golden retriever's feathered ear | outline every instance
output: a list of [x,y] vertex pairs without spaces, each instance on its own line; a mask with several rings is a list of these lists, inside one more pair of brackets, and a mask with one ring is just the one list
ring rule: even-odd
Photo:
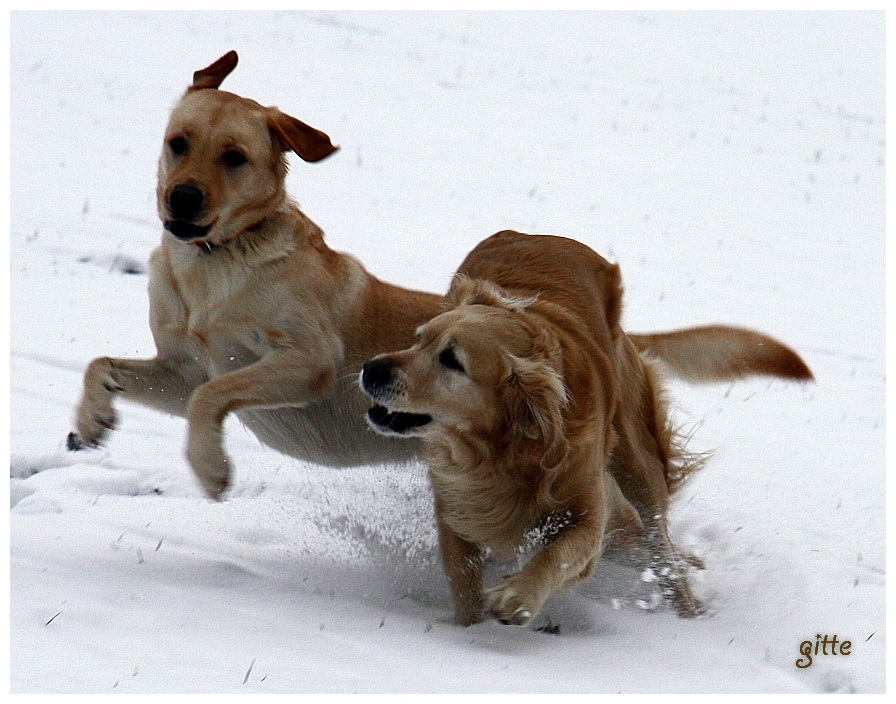
[[500,287],[487,280],[473,279],[463,274],[455,274],[445,301],[446,309],[450,309],[463,305],[485,305],[503,308],[510,310],[521,311],[536,301],[538,296],[523,298],[513,297]]
[[510,425],[508,432],[513,435],[543,442],[542,465],[546,470],[555,467],[563,460],[567,444],[563,414],[569,402],[566,388],[560,375],[546,360],[538,358],[524,358],[511,356],[511,370],[504,384],[503,395],[504,410]]
[[308,162],[316,162],[321,160],[338,150],[338,146],[333,145],[328,135],[275,108],[267,108],[268,126],[272,133],[279,140],[282,151],[294,151],[299,157]]
[[193,83],[188,87],[188,92],[204,89],[217,89],[228,75],[233,71],[237,64],[238,60],[238,56],[236,52],[232,50],[221,57],[208,67],[195,71],[193,77]]

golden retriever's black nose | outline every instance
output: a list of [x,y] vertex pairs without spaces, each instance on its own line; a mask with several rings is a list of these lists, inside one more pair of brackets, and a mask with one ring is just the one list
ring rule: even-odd
[[201,210],[204,203],[204,196],[203,191],[195,186],[181,184],[174,187],[169,197],[169,207],[170,213],[173,219],[184,221],[188,222],[194,220]]
[[362,368],[362,386],[367,390],[372,391],[388,384],[392,381],[392,373],[390,365],[383,361],[374,359],[365,363]]

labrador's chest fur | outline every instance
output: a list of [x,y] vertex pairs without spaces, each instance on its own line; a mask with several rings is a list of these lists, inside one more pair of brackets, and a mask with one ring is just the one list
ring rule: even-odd
[[166,312],[160,316],[161,325],[188,342],[196,360],[211,378],[251,364],[265,355],[279,342],[285,342],[288,330],[280,321],[283,309],[282,290],[269,284],[270,269],[284,266],[284,262],[255,265],[236,258],[228,251],[215,251],[204,253],[189,245],[175,243],[169,250],[156,251],[153,262],[158,261],[159,278],[168,279],[169,286],[151,287],[151,306]]
[[417,443],[384,438],[373,444],[364,417],[366,402],[354,387],[355,369],[341,329],[366,283],[366,272],[353,258],[341,256],[328,262],[315,247],[304,246],[300,234],[283,228],[251,246],[206,251],[189,244],[167,240],[151,257],[150,305],[154,332],[162,349],[168,336],[177,340],[178,354],[188,354],[211,379],[247,367],[276,349],[290,347],[322,349],[325,357],[340,360],[336,391],[327,399],[310,404],[270,409],[260,408],[238,411],[238,416],[264,443],[287,454],[325,464],[350,466],[359,464],[410,459],[420,452]]
[[150,293],[154,324],[189,342],[197,360],[211,378],[250,364],[278,347],[300,347],[314,341],[329,341],[327,354],[342,360],[345,352],[340,329],[344,317],[364,285],[365,272],[348,257],[338,258],[339,271],[330,271],[316,249],[303,242],[302,221],[291,224],[285,215],[253,239],[247,238],[231,245],[208,251],[192,245],[167,239],[152,255]]

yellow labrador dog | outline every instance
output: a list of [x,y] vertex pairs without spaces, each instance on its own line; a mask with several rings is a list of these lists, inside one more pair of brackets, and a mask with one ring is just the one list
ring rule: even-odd
[[92,361],[85,372],[83,397],[76,413],[76,432],[69,435],[68,447],[96,446],[116,423],[113,401],[117,396],[188,418],[187,459],[206,493],[217,499],[231,483],[231,467],[222,445],[222,422],[234,411],[265,444],[293,456],[332,466],[407,460],[417,455],[417,447],[372,433],[362,419],[368,404],[354,382],[362,362],[380,352],[409,345],[415,328],[439,312],[441,296],[402,289],[374,278],[352,257],[328,249],[319,229],[285,193],[286,152],[293,152],[307,162],[319,161],[336,150],[327,135],[276,109],[218,89],[238,61],[233,51],[195,75],[192,83],[170,116],[158,169],[157,206],[164,228],[162,243],[150,256],[150,325],[157,349],[156,357],[144,360],[101,357]]
[[[670,541],[666,521],[670,495],[701,462],[684,450],[671,424],[663,395],[661,374],[650,353],[660,356],[672,371],[692,380],[722,380],[755,373],[802,380],[812,379],[811,372],[793,350],[758,332],[720,326],[641,336],[628,336],[620,326],[622,287],[619,269],[579,242],[560,237],[527,235],[507,231],[488,238],[469,254],[453,281],[446,301],[448,310],[418,329],[416,343],[406,350],[378,356],[363,366],[359,384],[376,404],[367,412],[370,425],[384,435],[422,437],[434,494],[440,546],[459,624],[473,624],[489,614],[506,623],[524,625],[537,615],[549,595],[590,575],[608,539],[641,547],[668,603],[683,617],[695,617],[705,610],[688,583],[688,569],[701,563],[679,551]],[[529,563],[483,593],[483,561],[487,550],[505,558],[525,546],[537,548]]]

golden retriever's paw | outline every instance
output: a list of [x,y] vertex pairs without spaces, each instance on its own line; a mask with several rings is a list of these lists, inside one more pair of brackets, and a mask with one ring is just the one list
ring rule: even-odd
[[683,618],[696,619],[708,614],[708,610],[705,604],[693,594],[688,586],[686,593],[678,592],[674,595],[670,601],[679,616]]
[[188,442],[186,455],[189,463],[206,494],[214,500],[221,500],[224,493],[230,486],[230,463],[219,443],[195,440],[191,437]]
[[676,571],[668,567],[661,569],[658,579],[665,602],[674,609],[679,617],[686,618],[698,618],[707,614],[707,608],[700,599],[695,596],[686,573],[682,571]]
[[504,625],[525,626],[539,613],[541,604],[535,602],[527,592],[519,575],[512,575],[504,578],[501,583],[485,591],[485,602],[487,611]]

